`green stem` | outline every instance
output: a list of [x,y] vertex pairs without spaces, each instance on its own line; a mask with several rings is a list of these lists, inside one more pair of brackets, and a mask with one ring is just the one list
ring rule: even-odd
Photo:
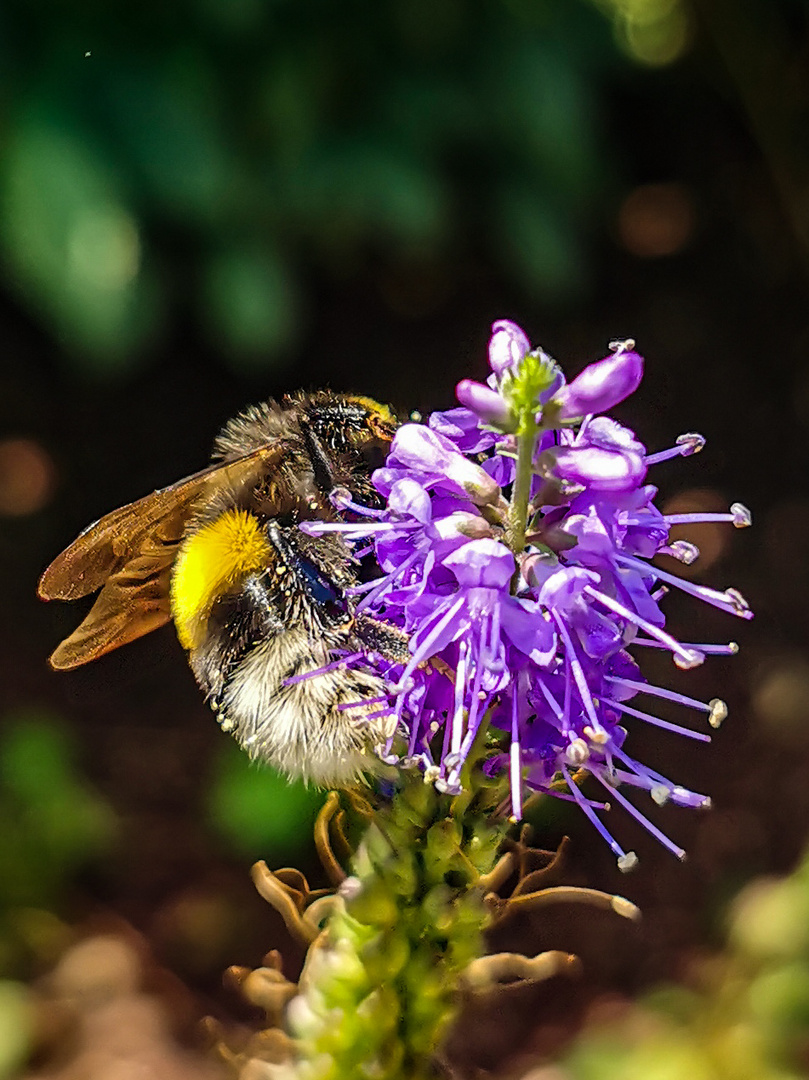
[[506,541],[511,551],[517,556],[524,551],[531,483],[533,475],[533,459],[540,431],[532,419],[530,430],[517,437],[517,455],[516,474],[509,508]]

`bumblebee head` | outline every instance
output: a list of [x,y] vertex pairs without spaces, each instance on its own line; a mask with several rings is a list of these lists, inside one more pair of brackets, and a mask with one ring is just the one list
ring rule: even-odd
[[322,391],[317,393],[304,395],[292,403],[296,410],[318,487],[325,493],[338,485],[344,485],[356,495],[374,501],[379,497],[370,480],[372,472],[383,465],[399,422],[390,408],[366,397]]
[[399,422],[392,410],[370,398],[323,391],[302,397],[298,406],[304,426],[312,432],[333,461],[340,462],[354,471],[359,468],[369,472],[383,464]]
[[345,408],[364,418],[364,423],[359,424],[374,438],[385,443],[386,451],[399,425],[399,421],[389,406],[378,403],[369,397],[345,397]]

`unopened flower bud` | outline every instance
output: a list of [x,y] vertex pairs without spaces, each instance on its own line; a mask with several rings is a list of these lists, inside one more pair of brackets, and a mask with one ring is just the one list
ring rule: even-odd
[[497,320],[492,327],[492,335],[489,345],[489,361],[492,371],[499,376],[509,369],[519,364],[530,350],[530,343],[524,332],[514,323],[509,320]]
[[513,418],[510,408],[502,396],[497,392],[484,384],[471,380],[463,380],[456,386],[456,396],[459,403],[474,412],[483,423],[497,428],[505,432],[513,430]]
[[477,539],[494,536],[492,528],[486,520],[478,515],[462,512],[454,512],[450,515],[436,520],[433,525],[437,537],[444,540],[463,536],[468,539]]
[[394,439],[389,460],[410,469],[413,473],[433,481],[438,480],[447,487],[467,496],[477,505],[496,503],[500,497],[500,486],[479,465],[460,454],[450,441],[424,425],[406,424],[399,429]]
[[635,351],[619,351],[585,368],[573,381],[562,388],[555,399],[561,406],[560,419],[570,419],[596,413],[603,413],[633,393],[640,383],[643,373],[643,358]]

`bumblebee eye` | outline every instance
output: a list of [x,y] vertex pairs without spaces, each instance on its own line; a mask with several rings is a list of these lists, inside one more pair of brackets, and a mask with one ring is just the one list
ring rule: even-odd
[[330,618],[343,619],[348,612],[348,603],[344,594],[314,563],[302,556],[296,555],[296,567],[303,584],[311,598],[322,607]]

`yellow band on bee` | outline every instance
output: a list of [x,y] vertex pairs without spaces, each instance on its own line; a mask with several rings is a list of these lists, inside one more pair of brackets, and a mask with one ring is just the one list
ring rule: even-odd
[[356,403],[366,408],[369,413],[376,416],[385,421],[391,423],[395,423],[396,419],[394,414],[389,406],[382,404],[367,396],[353,395],[348,397],[349,401]]
[[257,518],[246,510],[233,509],[225,512],[215,521],[190,534],[183,542],[173,568],[171,586],[171,608],[181,646],[188,650],[200,645],[204,637],[206,620],[217,597],[236,586],[250,574],[267,566],[272,558],[272,548]]

